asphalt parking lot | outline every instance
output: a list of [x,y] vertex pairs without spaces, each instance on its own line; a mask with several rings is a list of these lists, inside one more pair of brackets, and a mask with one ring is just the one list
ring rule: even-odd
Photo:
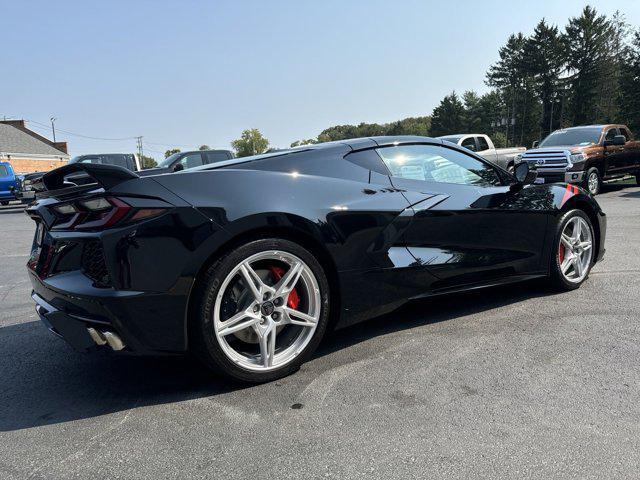
[[608,215],[607,256],[580,291],[552,295],[538,284],[525,284],[417,302],[385,317],[338,332],[297,374],[270,384],[249,387],[222,381],[185,358],[142,358],[79,354],[50,334],[34,315],[25,266],[34,226],[18,206],[0,208],[0,478],[326,478],[637,478],[640,470],[640,272],[640,187],[612,187],[597,198]]

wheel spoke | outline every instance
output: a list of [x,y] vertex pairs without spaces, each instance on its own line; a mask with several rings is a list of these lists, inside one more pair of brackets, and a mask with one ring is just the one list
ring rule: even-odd
[[272,323],[267,330],[261,331],[258,330],[259,336],[260,350],[261,360],[264,367],[272,367],[275,354],[277,328]]
[[303,264],[298,262],[293,264],[290,268],[274,288],[275,288],[275,296],[282,296],[286,295],[292,291],[296,284],[303,270]]
[[583,273],[583,269],[582,260],[580,255],[576,255],[573,260],[574,266],[574,268],[578,277],[581,277]]
[[582,223],[580,218],[576,217],[576,222],[575,220],[574,225],[573,238],[574,242],[579,242],[581,238],[582,227]]
[[561,240],[563,244],[564,244],[566,248],[570,249],[572,248],[571,239],[567,234],[563,233],[561,237]]
[[564,260],[561,265],[561,269],[562,273],[566,275],[571,267],[573,262],[573,258],[569,256],[567,256]]
[[298,325],[306,327],[312,327],[316,325],[317,319],[312,316],[302,312],[286,307],[282,310],[285,312],[287,319],[290,324]]
[[587,241],[580,243],[579,246],[583,251],[586,251],[592,248],[592,242],[588,241]]
[[225,336],[243,329],[247,328],[256,324],[260,320],[248,309],[237,313],[230,318],[219,325],[218,332],[219,336]]
[[256,301],[262,301],[262,292],[264,285],[261,279],[253,269],[249,263],[245,261],[240,267],[240,271],[247,286],[251,291]]

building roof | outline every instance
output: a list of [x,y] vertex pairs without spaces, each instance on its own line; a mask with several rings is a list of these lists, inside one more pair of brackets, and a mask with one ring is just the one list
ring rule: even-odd
[[42,136],[26,128],[24,120],[6,120],[0,122],[0,154],[20,154],[45,156],[68,157],[65,142],[53,142]]

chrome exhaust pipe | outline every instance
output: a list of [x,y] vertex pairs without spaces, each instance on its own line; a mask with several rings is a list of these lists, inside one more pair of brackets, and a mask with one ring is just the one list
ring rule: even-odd
[[92,327],[88,327],[87,330],[93,341],[99,346],[107,344],[115,351],[119,351],[125,348],[125,344],[122,340],[116,333],[109,331],[101,331],[96,329]]
[[125,345],[121,338],[116,334],[112,332],[108,331],[104,331],[103,334],[105,338],[108,345],[115,351],[119,351],[124,349]]
[[102,333],[95,329],[91,327],[88,327],[87,330],[93,341],[98,345],[104,345],[107,343],[105,338]]

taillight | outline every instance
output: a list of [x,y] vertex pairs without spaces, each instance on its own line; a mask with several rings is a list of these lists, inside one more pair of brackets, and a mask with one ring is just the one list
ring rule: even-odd
[[57,220],[52,228],[57,229],[98,230],[109,228],[117,224],[151,218],[160,215],[168,209],[155,206],[151,207],[139,206],[141,200],[136,198],[135,207],[121,199],[114,197],[97,197],[92,199],[75,201],[54,206],[53,209],[56,213]]

